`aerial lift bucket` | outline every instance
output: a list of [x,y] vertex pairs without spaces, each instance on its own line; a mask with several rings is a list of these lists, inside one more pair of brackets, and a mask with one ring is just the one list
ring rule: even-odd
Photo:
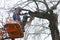
[[24,37],[24,34],[22,29],[18,21],[7,21],[5,25],[3,26],[5,27],[7,32],[11,39],[12,38],[20,38]]

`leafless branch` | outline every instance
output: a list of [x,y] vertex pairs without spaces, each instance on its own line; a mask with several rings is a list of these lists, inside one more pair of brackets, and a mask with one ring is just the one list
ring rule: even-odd
[[7,8],[10,10],[13,10],[16,6],[25,4],[26,3],[30,1],[26,1],[19,4],[17,4],[19,1],[11,8]]
[[51,35],[49,32],[48,36],[45,37],[44,40]]
[[48,5],[46,1],[47,0],[44,0],[44,3],[47,9],[48,11],[49,9]]
[[48,5],[46,1],[46,0],[42,1],[37,1],[40,2],[44,4],[45,4],[45,5],[48,11],[49,9]]
[[33,8],[28,5],[28,7],[34,11],[35,11]]
[[[46,12],[43,10],[39,9],[39,7],[37,3],[38,2],[44,3],[45,2],[41,1],[32,0],[33,3],[34,1],[37,7],[37,11],[41,11]],[[30,1],[31,0],[29,0],[29,1]]]
[[37,0],[33,0],[35,3],[37,7],[37,11],[39,11],[39,7],[36,1]]
[[27,6],[31,3],[33,2],[28,2],[27,4],[22,7],[23,8]]
[[57,6],[60,2],[60,0],[59,0],[55,6],[54,4],[51,8],[51,10],[53,10],[57,8]]

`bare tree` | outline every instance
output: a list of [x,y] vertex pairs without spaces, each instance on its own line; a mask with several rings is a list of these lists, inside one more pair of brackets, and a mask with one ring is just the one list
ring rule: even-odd
[[[47,0],[39,1],[33,0],[33,3],[34,1],[37,7],[37,11],[33,12],[31,11],[29,11],[30,16],[35,17],[42,18],[43,19],[47,19],[49,22],[49,27],[51,32],[52,40],[60,40],[59,32],[58,27],[58,15],[55,13],[53,13],[53,10],[56,9],[58,4],[59,4],[60,0],[54,5],[50,8],[49,7],[46,1]],[[39,2],[43,3],[46,7],[46,8],[48,10],[44,11],[40,9],[39,8],[37,2]]]
[[[47,19],[49,22],[49,27],[51,32],[52,40],[60,40],[59,32],[58,27],[58,15],[55,13],[53,13],[53,10],[57,9],[57,6],[60,2],[60,0],[54,5],[50,8],[49,7],[46,1],[46,0],[41,1],[37,0],[39,1],[33,0],[33,3],[34,1],[37,7],[37,11],[34,12],[30,11],[29,12],[30,16],[35,17],[42,18],[43,19]],[[46,7],[46,11],[44,11],[40,9],[39,8],[38,4],[36,3],[39,2],[43,3]],[[31,0],[29,0],[29,1],[30,1]]]

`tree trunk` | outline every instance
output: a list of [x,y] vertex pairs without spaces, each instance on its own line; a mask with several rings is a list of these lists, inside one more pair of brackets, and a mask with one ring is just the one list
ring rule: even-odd
[[59,35],[58,24],[58,18],[57,14],[52,14],[51,16],[50,14],[48,21],[49,19],[50,24],[49,25],[51,33],[52,39],[53,40],[59,40]]

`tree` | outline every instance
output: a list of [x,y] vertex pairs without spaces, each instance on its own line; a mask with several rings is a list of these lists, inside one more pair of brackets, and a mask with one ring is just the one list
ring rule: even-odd
[[[33,3],[34,1],[37,7],[37,11],[33,12],[31,11],[29,11],[30,16],[35,17],[42,18],[43,19],[47,19],[49,22],[49,27],[51,32],[52,40],[60,40],[59,32],[58,27],[58,15],[55,13],[53,13],[54,8],[55,9],[57,9],[57,5],[59,4],[60,0],[54,5],[50,8],[49,7],[46,1],[47,0],[39,1],[33,0]],[[37,2],[41,2],[41,3],[45,4],[47,10],[46,11],[40,10],[42,9],[39,9]]]
[[[30,16],[35,17],[42,18],[43,19],[47,19],[49,22],[49,27],[51,32],[52,40],[60,40],[59,32],[58,27],[58,15],[52,11],[58,8],[57,7],[60,2],[60,0],[54,5],[53,6],[49,8],[48,4],[47,4],[46,0],[41,1],[37,0],[27,0],[30,1],[36,2],[35,3],[37,7],[36,9],[38,9],[34,12],[33,12],[29,10],[29,12]],[[41,2],[42,3],[46,6],[46,10],[44,11],[38,8],[40,7],[38,6],[37,2]],[[29,4],[29,3],[28,2],[28,4]]]

